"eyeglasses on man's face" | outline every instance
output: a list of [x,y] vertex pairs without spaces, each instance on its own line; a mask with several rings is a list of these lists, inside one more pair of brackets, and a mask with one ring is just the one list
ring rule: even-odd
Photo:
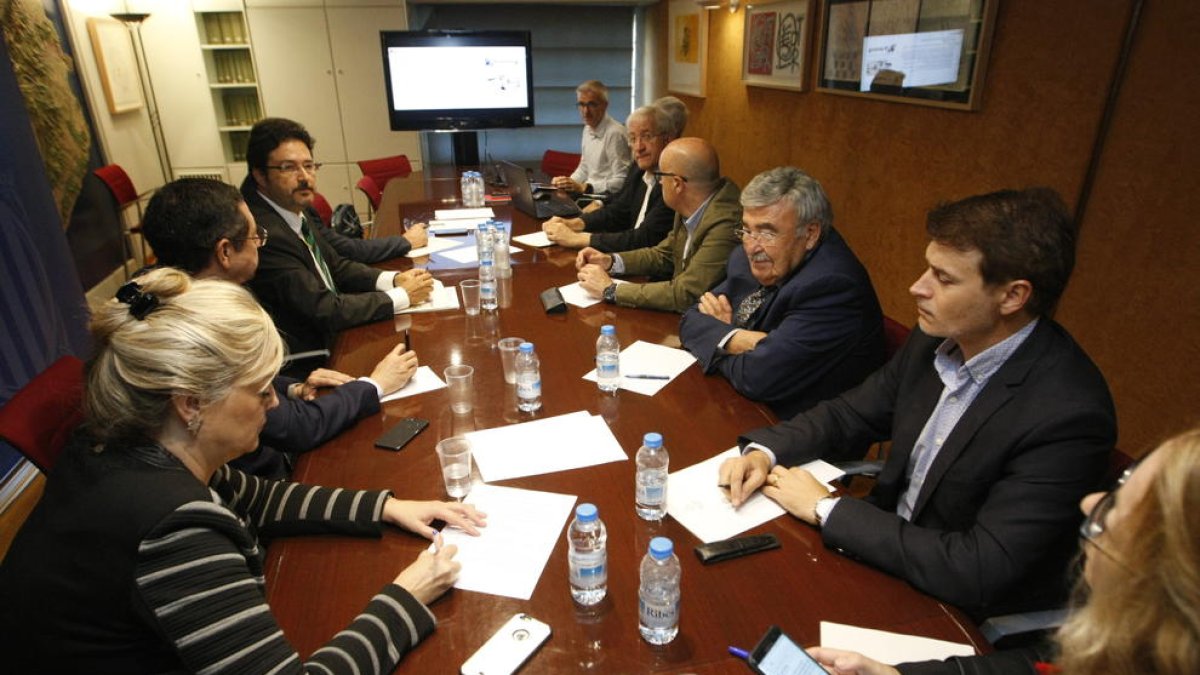
[[256,227],[256,234],[252,236],[248,236],[240,238],[240,241],[254,240],[257,247],[261,248],[265,245],[268,239],[268,233],[265,227],[260,225]]
[[749,240],[757,242],[765,246],[770,246],[774,244],[780,236],[779,232],[768,230],[760,230],[756,231],[743,228],[740,228],[734,231],[738,239],[744,241]]
[[605,104],[601,101],[577,101],[577,107],[582,109],[584,108],[593,110],[601,107]]
[[278,165],[268,165],[264,168],[275,170],[284,175],[294,175],[302,171],[307,174],[312,175],[317,173],[324,164],[312,161],[300,163],[292,162],[284,162]]
[[666,177],[671,177],[685,183],[689,180],[687,176],[671,172],[659,171],[651,171],[652,175],[659,181]]
[[646,132],[639,134],[629,134],[627,137],[628,142],[631,147],[641,143],[649,144],[663,135],[664,134],[658,134]]

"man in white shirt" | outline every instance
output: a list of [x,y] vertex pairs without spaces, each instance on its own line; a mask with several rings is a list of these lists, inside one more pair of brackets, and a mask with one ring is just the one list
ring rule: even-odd
[[608,104],[608,88],[598,80],[588,80],[577,87],[577,106],[585,126],[582,135],[581,147],[582,157],[581,162],[571,176],[557,176],[552,178],[552,185],[572,193],[608,194],[616,192],[621,186],[625,178],[630,159],[630,150],[625,138],[627,132],[623,126],[607,114]]
[[251,131],[247,149],[248,176],[240,189],[254,219],[268,233],[268,241],[259,251],[259,269],[248,285],[273,318],[292,353],[330,348],[337,333],[346,328],[383,319],[429,298],[434,280],[424,269],[399,273],[379,270],[344,258],[326,241],[320,228],[306,221],[305,211],[312,202],[319,165],[312,157],[313,140],[301,124],[288,120],[272,117],[258,122]]

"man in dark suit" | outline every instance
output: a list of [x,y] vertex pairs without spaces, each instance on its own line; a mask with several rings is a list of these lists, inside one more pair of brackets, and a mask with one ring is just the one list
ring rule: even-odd
[[329,348],[339,330],[382,319],[428,298],[432,288],[432,278],[425,270],[412,270],[402,273],[386,272],[343,258],[325,239],[322,229],[309,222],[304,214],[312,202],[319,166],[312,158],[313,139],[300,124],[286,119],[267,118],[253,125],[247,147],[248,178],[242,185],[242,194],[254,218],[268,233],[267,243],[260,250],[258,271],[248,286],[268,310],[293,353]]
[[[824,541],[978,617],[1056,604],[1064,597],[1066,564],[1075,550],[1079,499],[1097,486],[1115,442],[1115,411],[1103,375],[1064,329],[1048,316],[1065,287],[1074,263],[1075,231],[1061,201],[1053,191],[1041,188],[988,194],[937,207],[928,216],[927,270],[909,289],[917,302],[919,326],[898,354],[860,386],[780,424],[746,433],[740,440],[744,455],[721,466],[719,480],[728,485],[735,506],[758,487],[797,517],[821,528]],[[866,500],[833,496],[807,472],[793,467],[814,458],[850,459],[845,449],[888,438],[893,444],[876,486]]]
[[883,363],[884,350],[881,309],[866,271],[832,224],[832,211],[820,183],[794,167],[780,167],[757,175],[741,193],[742,227],[738,232],[743,244],[730,255],[725,280],[684,313],[679,330],[683,346],[695,355],[705,373],[721,372],[739,393],[753,400],[766,402],[783,419],[856,385]]
[[633,111],[627,120],[628,138],[634,160],[618,193],[608,205],[577,218],[553,217],[542,224],[550,240],[561,246],[572,248],[592,247],[603,252],[612,253],[654,246],[663,240],[672,229],[675,213],[663,200],[662,187],[654,175],[659,166],[660,157],[667,144],[674,140],[672,135],[673,123],[668,113],[658,107],[646,106]]
[[[237,189],[223,183],[201,178],[183,178],[161,187],[149,202],[143,222],[143,232],[162,265],[174,266],[197,278],[216,278],[243,285],[254,276],[258,263],[258,252],[270,235],[257,225]],[[280,404],[267,412],[265,425],[260,434],[261,448],[234,461],[237,468],[268,477],[285,477],[289,462],[280,452],[298,454],[313,449],[362,418],[380,411],[380,397],[404,387],[419,366],[416,354],[400,343],[377,364],[369,377],[356,378],[340,372],[322,368],[312,372],[302,381],[278,375],[273,382]],[[316,397],[317,388],[333,387],[327,395]]]

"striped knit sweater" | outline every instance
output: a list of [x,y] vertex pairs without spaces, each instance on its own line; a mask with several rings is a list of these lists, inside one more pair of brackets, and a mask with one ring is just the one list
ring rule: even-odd
[[386,492],[332,489],[259,479],[223,466],[206,489],[173,457],[158,447],[111,447],[97,454],[84,442],[70,447],[48,480],[46,493],[18,536],[0,571],[0,651],[17,660],[18,672],[85,672],[390,673],[404,654],[434,629],[434,617],[403,588],[389,583],[350,624],[304,663],[286,640],[264,599],[263,556],[255,533],[270,537],[324,532],[378,536]]

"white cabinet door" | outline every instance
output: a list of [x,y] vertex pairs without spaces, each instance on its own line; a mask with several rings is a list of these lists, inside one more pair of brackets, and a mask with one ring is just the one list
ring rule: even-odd
[[383,70],[383,59],[379,33],[386,30],[407,30],[405,6],[401,2],[398,6],[365,8],[327,6],[326,11],[338,92],[347,160],[351,162],[400,154],[406,154],[417,169],[421,166],[419,135],[415,132],[393,132],[390,128]]
[[248,7],[246,12],[256,61],[259,69],[260,88],[266,116],[290,118],[304,125],[317,142],[313,151],[318,162],[345,162],[347,158],[342,137],[342,122],[338,109],[337,89],[329,47],[324,8],[256,8]]

